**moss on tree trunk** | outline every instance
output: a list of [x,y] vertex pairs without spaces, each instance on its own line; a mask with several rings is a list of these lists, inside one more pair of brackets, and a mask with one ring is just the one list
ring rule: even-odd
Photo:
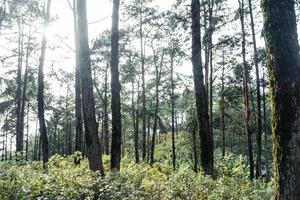
[[272,123],[273,145],[273,155],[275,168],[275,175],[274,173],[275,182],[276,200],[294,200],[299,199],[300,195],[300,144],[300,64],[299,49],[294,4],[294,0],[287,0],[283,1],[275,0],[264,0],[262,3],[263,14],[264,18],[265,38],[271,89]]

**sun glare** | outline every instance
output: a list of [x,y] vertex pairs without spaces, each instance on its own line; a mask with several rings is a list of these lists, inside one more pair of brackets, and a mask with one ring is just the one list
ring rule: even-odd
[[51,24],[47,26],[45,30],[45,35],[48,41],[49,40],[50,40],[54,38],[57,33],[56,32],[55,27],[54,29],[53,24],[52,26]]

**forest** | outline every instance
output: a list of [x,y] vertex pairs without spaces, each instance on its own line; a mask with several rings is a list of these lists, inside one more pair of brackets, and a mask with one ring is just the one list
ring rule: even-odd
[[85,0],[0,0],[0,200],[32,199],[47,200],[97,199],[102,200],[182,200],[300,200],[300,63],[298,29],[297,23],[300,19],[300,0]]

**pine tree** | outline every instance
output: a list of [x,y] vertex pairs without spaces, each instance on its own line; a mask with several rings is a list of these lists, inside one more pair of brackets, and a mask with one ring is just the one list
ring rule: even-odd
[[279,0],[263,0],[262,6],[264,21],[264,33],[269,72],[271,95],[272,119],[273,150],[275,189],[275,200],[294,200],[299,199],[300,193],[300,170],[299,166],[300,160],[300,140],[299,136],[300,132],[300,126],[299,122],[300,118],[300,62],[296,20],[294,4],[294,0],[277,1]]

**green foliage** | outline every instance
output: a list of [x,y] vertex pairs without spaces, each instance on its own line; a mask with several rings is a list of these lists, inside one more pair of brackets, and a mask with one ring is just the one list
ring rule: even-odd
[[[109,156],[103,156],[103,161],[106,171],[106,176],[102,177],[98,174],[90,171],[88,168],[88,163],[86,159],[82,160],[81,164],[77,166],[73,163],[75,157],[82,156],[76,152],[73,156],[64,157],[57,155],[51,157],[46,169],[43,169],[42,162],[32,162],[24,163],[6,162],[0,163],[0,199],[105,199],[112,199],[116,200],[127,199],[133,200],[142,199],[195,199],[199,200],[242,199],[265,200],[273,198],[273,181],[268,183],[258,180],[252,182],[248,180],[248,167],[243,156],[228,155],[221,161],[216,162],[217,176],[216,180],[202,174],[197,174],[190,169],[190,162],[181,158],[188,157],[187,145],[184,141],[183,137],[179,137],[177,143],[183,156],[178,155],[179,170],[173,171],[168,153],[170,147],[168,137],[166,142],[157,145],[157,162],[151,166],[146,163],[135,164],[127,154],[123,159],[120,173],[115,173],[109,172]],[[165,152],[164,158],[160,159]]]

